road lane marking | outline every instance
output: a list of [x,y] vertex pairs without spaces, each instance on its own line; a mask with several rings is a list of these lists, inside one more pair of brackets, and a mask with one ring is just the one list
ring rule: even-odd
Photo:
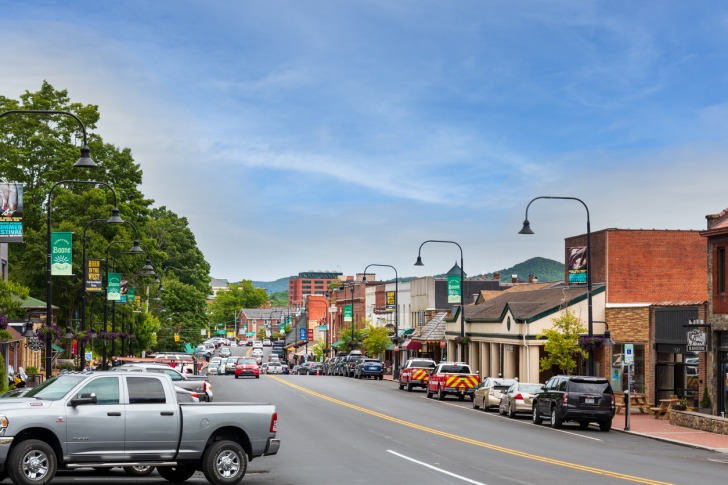
[[412,462],[431,469],[433,470],[450,476],[470,483],[476,485],[486,485],[486,484],[472,480],[445,470],[409,457],[396,452],[392,450],[387,450],[387,452],[395,455]]
[[457,441],[527,459],[563,467],[627,481],[652,485],[671,485],[670,482],[664,482],[625,474],[550,458],[483,442],[420,425],[378,412],[325,395],[298,385],[280,377],[269,377],[288,386],[330,402],[391,422]]

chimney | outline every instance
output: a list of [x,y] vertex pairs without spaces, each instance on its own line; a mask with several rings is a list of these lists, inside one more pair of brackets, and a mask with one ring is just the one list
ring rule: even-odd
[[515,274],[513,275],[512,276],[512,283],[515,284],[517,283],[517,275]]
[[534,275],[528,275],[528,280],[529,284],[535,283],[534,282]]
[[494,272],[493,277],[493,279],[497,281],[500,280],[500,273],[498,272]]

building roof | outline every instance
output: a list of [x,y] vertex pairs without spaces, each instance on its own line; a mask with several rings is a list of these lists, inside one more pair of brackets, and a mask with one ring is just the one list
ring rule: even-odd
[[[273,307],[271,308],[247,308],[241,309],[242,314],[249,320],[257,320],[261,319],[266,320],[281,320],[288,312],[288,307]],[[274,314],[274,318],[270,317]]]
[[467,278],[467,274],[461,271],[461,267],[456,262],[452,268],[446,273],[446,276],[456,276],[460,277],[462,272],[463,278]]
[[[44,301],[31,297],[30,296],[24,299],[20,298],[13,294],[12,296],[13,301],[21,301],[21,308],[28,309],[41,309],[45,310],[47,303]],[[53,305],[52,304],[52,309],[56,310],[60,307]]]
[[297,277],[293,277],[290,279],[337,279],[344,273],[338,272],[328,272],[324,271],[320,272],[310,271],[308,272],[300,272]]
[[728,209],[724,209],[723,211],[718,214],[708,215],[706,217],[708,224],[708,230],[699,232],[703,236],[708,236],[728,233]]
[[477,300],[475,304],[480,304],[504,293],[505,292],[512,292],[531,291],[546,288],[553,286],[558,286],[562,282],[541,282],[537,283],[519,283],[511,286],[503,285],[500,286],[505,286],[505,289],[497,290],[481,290]]
[[[537,320],[549,313],[553,312],[566,305],[570,305],[587,298],[587,286],[567,286],[561,283],[555,286],[552,284],[544,288],[531,289],[516,291],[504,291],[495,297],[476,305],[468,305],[464,307],[465,321],[475,321],[494,322],[501,321],[506,312],[510,311],[517,321],[528,322]],[[604,284],[593,284],[592,295],[604,291]]]
[[230,282],[226,279],[221,279],[211,278],[210,285],[213,289],[216,288],[227,288]]
[[445,318],[449,312],[438,312],[435,316],[428,321],[423,327],[418,327],[411,336],[411,339],[417,341],[440,341],[444,339],[446,327]]

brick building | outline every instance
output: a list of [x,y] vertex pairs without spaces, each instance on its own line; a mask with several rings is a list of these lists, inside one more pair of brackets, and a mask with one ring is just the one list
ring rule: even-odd
[[728,246],[728,208],[718,214],[706,216],[707,222],[707,230],[700,233],[707,240],[708,296],[708,302],[705,322],[708,324],[708,350],[705,354],[706,364],[706,382],[712,405],[712,410],[725,415],[728,407],[728,296],[726,290],[726,276],[728,272],[728,263],[726,259],[726,250]]
[[[696,406],[700,395],[700,383],[705,373],[705,363],[699,366],[697,355],[687,351],[686,325],[690,321],[705,318],[707,297],[705,259],[706,244],[699,231],[677,230],[652,230],[606,229],[591,233],[592,281],[606,284],[605,320],[615,343],[610,352],[603,352],[600,368],[607,370],[616,393],[627,387],[627,373],[624,364],[625,344],[632,344],[634,349],[634,377],[632,390],[646,394],[650,403],[675,394],[687,397]],[[586,247],[586,234],[565,239],[565,253],[567,262],[570,248]],[[565,280],[569,280],[569,268],[567,264]]]
[[339,282],[343,273],[335,272],[300,272],[297,277],[293,277],[289,279],[289,306],[299,308],[304,305],[305,300],[308,295],[324,295],[328,290],[328,286],[330,282],[335,281]]

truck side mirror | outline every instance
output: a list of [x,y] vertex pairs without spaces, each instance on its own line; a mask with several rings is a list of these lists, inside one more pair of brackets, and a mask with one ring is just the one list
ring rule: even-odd
[[69,404],[74,407],[79,405],[92,404],[97,404],[97,397],[95,393],[81,393],[80,397],[72,398]]

